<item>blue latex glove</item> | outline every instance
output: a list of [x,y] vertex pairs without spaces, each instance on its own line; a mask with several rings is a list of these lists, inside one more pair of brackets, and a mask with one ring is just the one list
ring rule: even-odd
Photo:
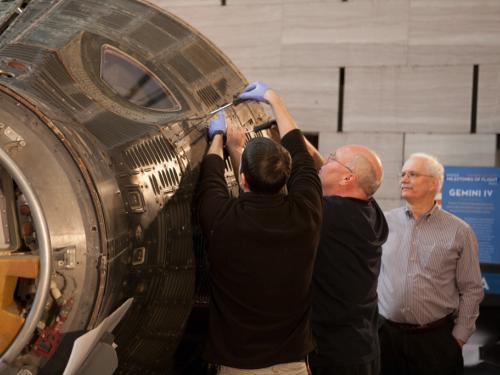
[[208,128],[208,137],[211,141],[216,134],[221,134],[225,135],[227,130],[227,125],[226,127],[225,119],[224,110],[220,110],[222,111],[219,111],[217,116],[211,120],[209,125]]
[[246,86],[242,93],[238,97],[239,99],[244,100],[252,100],[260,102],[264,102],[268,103],[264,96],[266,92],[269,88],[264,82],[256,81]]

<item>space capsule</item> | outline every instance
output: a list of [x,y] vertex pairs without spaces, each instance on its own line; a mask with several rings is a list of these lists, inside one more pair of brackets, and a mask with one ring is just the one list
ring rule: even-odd
[[[207,150],[206,131],[210,111],[231,101],[244,87],[247,81],[233,64],[206,38],[180,19],[143,1],[127,0],[0,0],[0,354],[0,373],[63,373],[74,339],[97,326],[126,300],[133,297],[133,303],[115,331],[120,374],[182,373],[178,366],[179,344],[190,329],[188,319],[194,308],[202,311],[208,302],[203,239],[197,224],[194,200],[200,162]],[[248,129],[248,138],[259,136],[251,129],[269,118],[260,104],[245,102],[227,109],[226,118],[234,124]],[[228,160],[226,174],[229,189],[236,194],[237,184]]]

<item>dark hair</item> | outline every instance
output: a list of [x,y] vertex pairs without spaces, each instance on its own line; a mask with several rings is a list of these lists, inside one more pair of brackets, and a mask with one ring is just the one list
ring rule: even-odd
[[244,150],[241,161],[241,171],[244,175],[251,191],[256,193],[273,194],[279,192],[283,187],[289,178],[291,171],[291,158],[289,152],[282,146],[269,138],[259,137],[249,141]]

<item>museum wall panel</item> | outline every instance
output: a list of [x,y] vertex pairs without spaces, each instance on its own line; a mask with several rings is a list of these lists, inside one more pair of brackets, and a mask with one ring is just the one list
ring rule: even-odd
[[250,81],[263,80],[280,92],[302,129],[318,135],[320,151],[327,154],[344,143],[361,143],[373,148],[380,153],[386,169],[386,179],[377,196],[387,208],[400,203],[397,177],[405,157],[416,150],[436,154],[445,164],[486,166],[495,165],[496,139],[500,128],[500,2],[496,0],[364,0],[348,1],[316,0],[173,0],[158,0],[154,2],[168,9],[196,27],[224,51]]

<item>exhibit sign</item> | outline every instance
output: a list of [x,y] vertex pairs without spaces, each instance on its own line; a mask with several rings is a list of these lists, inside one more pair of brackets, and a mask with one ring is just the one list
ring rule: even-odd
[[[481,264],[500,265],[500,168],[490,167],[464,167],[446,166],[445,170],[442,193],[442,204],[443,208],[464,220],[472,227],[478,239],[479,256]],[[500,285],[498,281],[499,276],[495,273],[486,272],[482,274],[485,279],[486,292],[500,294]]]

